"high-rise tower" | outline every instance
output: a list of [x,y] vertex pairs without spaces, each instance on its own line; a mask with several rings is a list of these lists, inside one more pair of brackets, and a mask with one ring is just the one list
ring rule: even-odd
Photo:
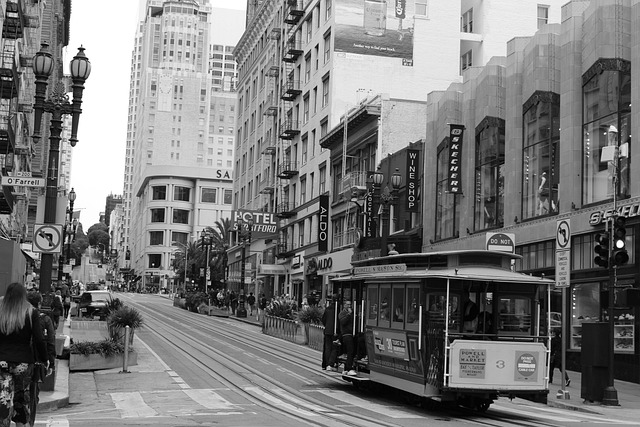
[[[143,286],[168,287],[173,274],[170,268],[175,242],[183,244],[196,238],[201,230],[230,215],[232,187],[232,165],[235,130],[235,62],[230,58],[231,67],[225,66],[222,76],[213,76],[212,52],[210,44],[212,9],[208,1],[148,0],[138,27],[132,56],[122,214],[124,219],[118,222],[123,229],[121,242],[118,242],[119,266],[133,269],[136,275],[144,277]],[[222,46],[222,54],[233,51],[233,46]],[[128,250],[131,260],[124,260]]]

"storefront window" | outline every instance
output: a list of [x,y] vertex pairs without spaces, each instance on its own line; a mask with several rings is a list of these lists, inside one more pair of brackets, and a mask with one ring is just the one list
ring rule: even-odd
[[536,92],[531,99],[541,100],[535,103],[529,102],[524,105],[529,107],[524,114],[523,123],[523,165],[522,218],[526,219],[558,212],[558,191],[559,175],[558,170],[559,116],[559,95],[550,92],[542,93]]
[[596,322],[600,320],[600,282],[591,283],[575,284],[571,286],[571,300],[570,332],[571,336],[570,341],[570,349],[580,349],[582,344],[582,324],[586,322]]
[[590,76],[583,87],[583,182],[582,189],[583,203],[588,204],[613,198],[615,170],[615,151],[617,147],[619,177],[617,189],[618,196],[630,196],[629,181],[629,168],[631,152],[631,121],[630,117],[631,105],[631,81],[628,62],[620,60],[615,62],[601,60],[597,63],[599,72],[588,71],[586,75]]
[[449,138],[445,138],[438,148],[437,161],[437,180],[436,205],[435,240],[452,238],[459,234],[459,211],[458,198],[455,193],[449,193],[447,190],[448,183],[449,151]]
[[504,165],[505,141],[504,120],[490,117],[485,119],[476,132],[475,175],[475,186],[474,229],[479,230],[502,226],[504,222]]

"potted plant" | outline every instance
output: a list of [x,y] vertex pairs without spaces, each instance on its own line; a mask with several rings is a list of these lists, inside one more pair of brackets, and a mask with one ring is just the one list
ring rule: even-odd
[[132,346],[133,344],[134,331],[142,326],[143,320],[139,311],[134,308],[126,306],[121,306],[121,307],[110,313],[107,318],[107,323],[109,330],[109,335],[113,341],[123,342],[125,334],[125,327],[129,326],[130,330],[129,341],[129,345]]
[[309,324],[320,324],[322,317],[323,313],[323,309],[318,306],[306,306],[298,312],[298,320],[303,324],[304,338],[304,343],[307,344],[309,343]]
[[[122,362],[122,355],[124,352],[124,344],[110,339],[106,339],[102,341],[90,341],[74,342],[69,349],[70,356],[69,369],[73,371],[107,369],[118,367]],[[137,353],[130,349],[128,359],[128,365],[137,365]]]

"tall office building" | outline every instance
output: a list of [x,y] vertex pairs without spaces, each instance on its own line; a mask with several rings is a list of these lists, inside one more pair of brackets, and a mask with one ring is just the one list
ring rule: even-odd
[[[230,281],[231,286],[242,290],[247,283],[254,292],[294,294],[299,300],[311,291],[306,277],[311,260],[333,249],[319,246],[318,235],[331,240],[331,233],[348,229],[349,224],[332,223],[333,230],[319,230],[320,196],[331,193],[331,180],[341,180],[344,174],[373,168],[397,147],[389,143],[402,129],[389,129],[390,135],[384,135],[377,130],[366,136],[363,148],[356,155],[330,157],[330,151],[319,146],[321,139],[340,124],[343,115],[378,95],[390,100],[426,101],[429,92],[446,89],[452,82],[462,82],[461,73],[471,66],[486,64],[492,56],[506,54],[506,42],[515,36],[532,36],[541,25],[560,21],[562,0],[548,1],[543,5],[533,0],[458,0],[423,1],[419,0],[262,0],[248,0],[247,5],[247,28],[235,51],[239,69],[237,137],[233,204],[239,209],[272,213],[279,220],[277,233],[253,239],[249,264],[253,267],[248,280],[241,284],[234,274]],[[230,272],[240,271],[241,259],[231,254]],[[426,116],[415,116],[415,122],[423,122],[426,135]],[[412,134],[410,143],[421,136]],[[388,120],[383,114],[378,120]]]
[[[208,1],[148,0],[137,30],[131,65],[131,75],[123,198],[123,229],[118,246],[118,265],[131,267],[142,280],[138,286],[169,287],[173,276],[171,265],[173,254],[179,246],[197,238],[204,228],[230,216],[232,195],[232,167],[235,130],[235,65],[232,54],[233,46],[211,45],[211,20],[213,11]],[[131,260],[123,259],[128,250]],[[219,61],[214,55],[222,55]]]

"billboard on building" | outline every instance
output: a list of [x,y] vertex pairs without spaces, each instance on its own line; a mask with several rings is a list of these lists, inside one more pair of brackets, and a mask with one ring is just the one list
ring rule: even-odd
[[401,58],[403,65],[413,66],[414,1],[401,0],[336,0],[335,4],[334,51],[386,57]]
[[238,220],[243,219],[245,228],[250,221],[252,222],[251,231],[252,239],[263,238],[276,238],[278,231],[278,223],[275,213],[271,213],[259,211],[245,210],[241,210],[233,211],[231,220],[232,226],[232,231],[238,231]]

